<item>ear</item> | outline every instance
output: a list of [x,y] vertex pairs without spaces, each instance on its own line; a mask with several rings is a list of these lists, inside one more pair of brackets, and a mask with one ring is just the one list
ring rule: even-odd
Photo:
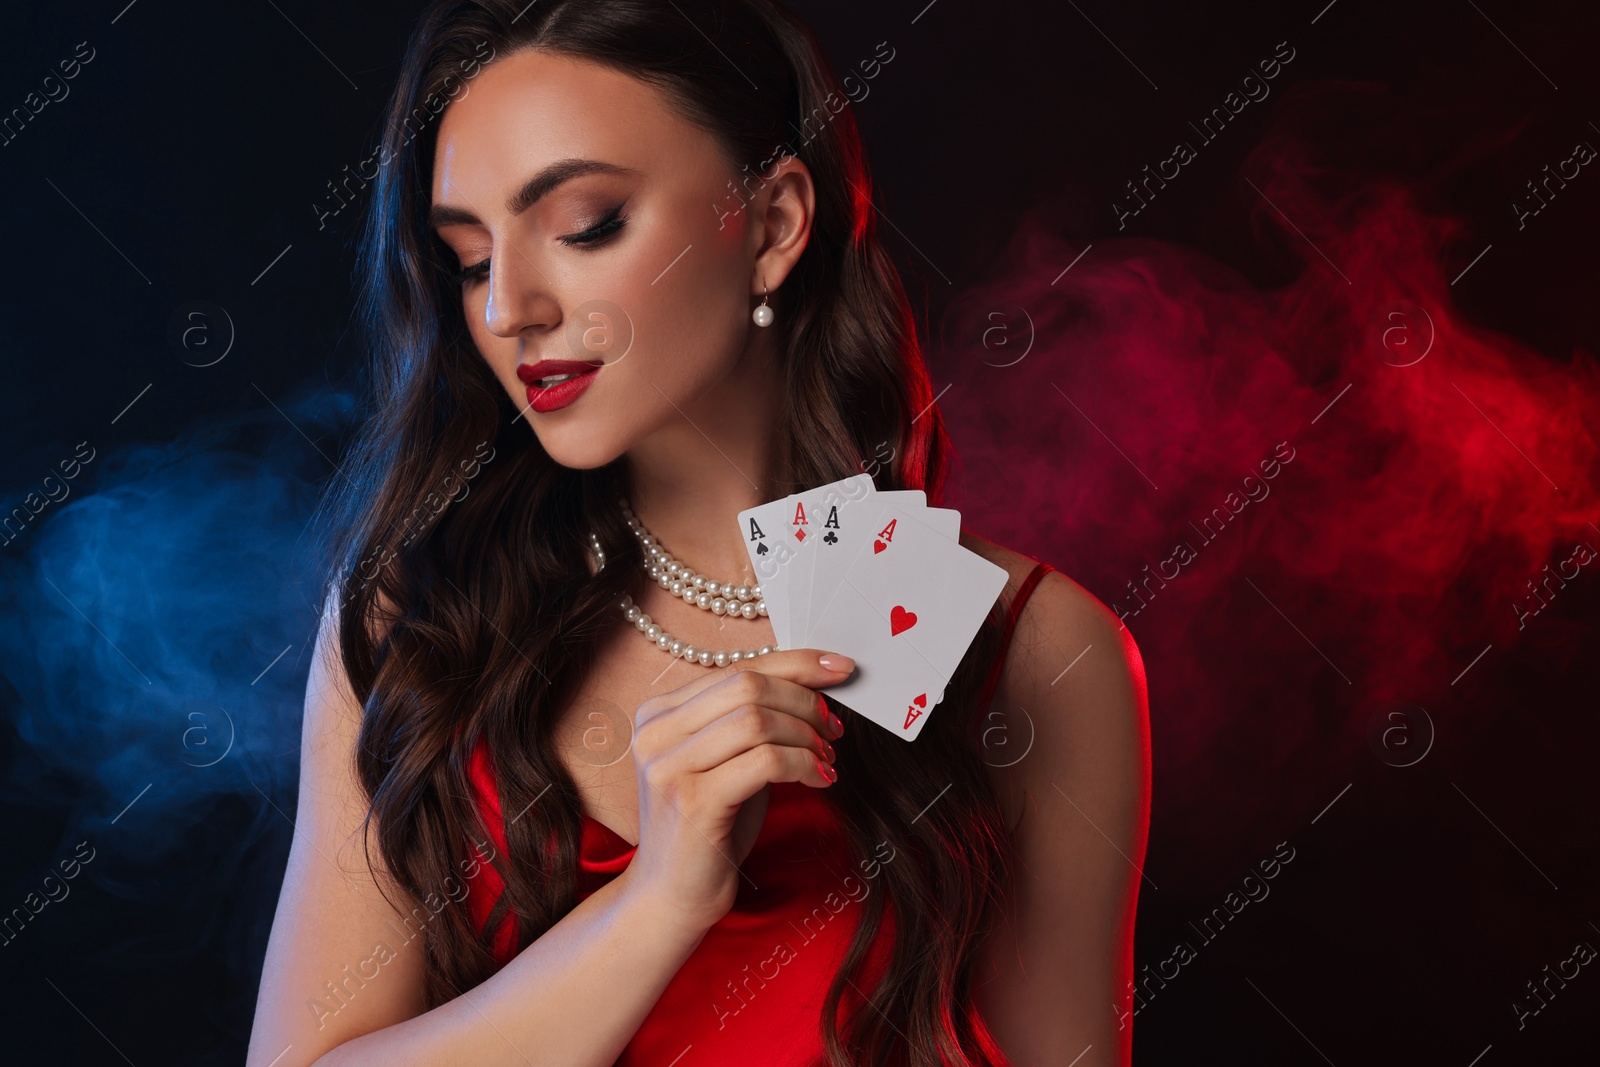
[[768,180],[753,206],[758,225],[752,227],[751,239],[754,245],[754,260],[751,278],[751,295],[759,298],[766,289],[775,293],[806,247],[815,212],[815,189],[809,170],[796,156],[785,156],[773,169],[773,177]]

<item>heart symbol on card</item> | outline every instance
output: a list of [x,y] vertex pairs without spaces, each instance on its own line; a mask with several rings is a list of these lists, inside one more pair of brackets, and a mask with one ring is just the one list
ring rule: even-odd
[[926,708],[927,698],[925,693],[914,698],[913,702],[916,706]]
[[901,606],[897,605],[892,608],[890,616],[891,630],[891,637],[913,627],[916,623],[918,618],[916,614],[908,611]]
[[888,547],[886,543],[881,540],[874,540],[874,554],[880,553]]

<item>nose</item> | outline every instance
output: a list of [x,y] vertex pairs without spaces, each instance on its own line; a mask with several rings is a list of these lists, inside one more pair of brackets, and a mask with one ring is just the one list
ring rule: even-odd
[[523,251],[510,242],[500,242],[491,254],[488,281],[488,294],[484,312],[486,328],[495,335],[508,338],[519,336],[534,327],[549,327],[560,320],[559,305],[554,297],[547,278]]

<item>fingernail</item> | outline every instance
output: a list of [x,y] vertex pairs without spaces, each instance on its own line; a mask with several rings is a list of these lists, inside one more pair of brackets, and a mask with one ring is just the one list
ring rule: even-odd
[[824,754],[831,764],[836,758],[833,747],[824,740],[823,745]]
[[826,669],[837,673],[848,674],[854,669],[855,661],[851,658],[834,653],[829,653],[819,657],[819,664]]
[[831,783],[837,780],[837,773],[833,767],[819,761],[818,766],[823,776]]
[[825,709],[824,713],[826,722],[829,728],[831,737],[837,739],[842,736],[844,729],[844,725],[841,719],[830,711]]

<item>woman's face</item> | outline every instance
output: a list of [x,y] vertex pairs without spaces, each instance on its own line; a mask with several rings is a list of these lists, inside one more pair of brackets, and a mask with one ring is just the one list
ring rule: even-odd
[[[671,420],[695,415],[696,403],[739,364],[752,338],[752,293],[777,284],[804,244],[776,260],[763,250],[770,239],[754,216],[763,197],[742,209],[726,185],[736,175],[710,135],[675,115],[652,87],[615,70],[580,59],[528,51],[504,56],[483,70],[441,116],[432,184],[433,226],[466,270],[461,297],[472,340],[550,455],[564,466],[587,469],[607,463]],[[538,376],[600,368],[556,389],[540,388]],[[567,361],[569,365],[532,369],[542,361]]]

